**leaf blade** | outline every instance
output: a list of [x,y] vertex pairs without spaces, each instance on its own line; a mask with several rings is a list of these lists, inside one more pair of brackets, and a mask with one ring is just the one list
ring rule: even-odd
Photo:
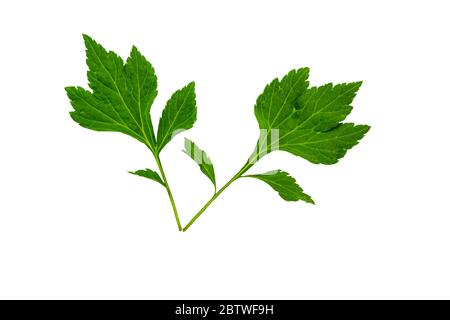
[[[93,92],[77,87],[69,87],[65,89],[74,109],[71,113],[72,119],[84,127],[98,131],[118,131],[129,135],[148,145],[151,149],[155,147],[155,140],[150,115],[150,108],[157,93],[157,80],[152,66],[139,52],[134,45],[126,64],[114,51],[108,51],[87,35],[83,35],[86,48],[86,62],[88,66],[88,84]],[[110,120],[105,120],[106,114]]]
[[162,179],[157,172],[154,171],[150,169],[147,168],[143,170],[139,170],[132,172],[133,171],[129,171],[129,173],[135,175],[147,178],[154,181],[159,183],[163,186],[165,187],[165,184]]
[[319,132],[309,129],[295,129],[289,132],[284,136],[280,137],[279,145],[279,149],[301,157],[315,164],[324,164],[329,165],[337,163],[340,159],[344,157],[348,150],[357,145],[360,141],[371,128],[367,125],[356,125],[352,123],[344,123],[331,130],[324,132]]
[[188,129],[192,128],[196,120],[196,116],[197,111],[195,95],[195,83],[191,81],[188,85],[174,92],[166,104],[161,116],[158,127],[157,140],[158,151],[161,151],[170,140],[177,134]]
[[258,179],[265,182],[270,186],[276,191],[277,191],[281,198],[287,201],[296,201],[301,200],[311,204],[315,204],[314,200],[307,194],[303,192],[303,190],[297,183],[295,179],[286,172],[281,170],[275,170],[260,174],[246,175],[242,177],[249,177]]
[[334,85],[330,83],[319,87],[313,87],[308,89],[300,96],[297,107],[297,114],[292,116],[299,120],[297,127],[304,129],[313,129],[316,131],[326,131],[335,127],[349,115],[352,110],[351,104],[357,92],[362,84],[362,82],[355,82],[351,83],[345,83]]
[[149,142],[153,145],[156,143],[152,124],[150,116],[150,110],[154,100],[157,95],[157,78],[153,67],[139,51],[134,45],[124,67],[124,73],[126,74],[127,82],[127,87],[129,91],[129,99],[132,106],[139,111],[139,116],[141,123],[142,132]]
[[[291,71],[279,81],[277,78],[267,85],[262,94],[258,98],[255,107],[255,114],[261,130],[257,146],[249,160],[254,161],[273,151],[278,150],[286,151],[303,158],[315,164],[334,164],[345,155],[347,151],[357,144],[369,130],[369,126],[350,123],[342,123],[352,110],[351,104],[362,82],[345,83],[336,85],[328,84],[318,87],[307,88],[307,73],[305,68]],[[271,109],[275,105],[279,109],[277,115],[281,115],[281,117],[272,116]]]
[[123,60],[115,52],[107,50],[93,39],[87,35],[83,35],[86,48],[86,61],[89,68],[88,73],[89,86],[93,90],[94,94],[98,95],[109,101],[120,116],[129,127],[134,129],[137,133],[141,132],[138,119],[139,116],[136,110],[132,110],[125,101],[126,79],[123,69]]
[[209,157],[206,152],[201,149],[192,141],[186,138],[185,137],[185,142],[183,152],[187,155],[193,160],[197,163],[202,173],[211,181],[213,185],[216,191],[216,181],[214,167]]
[[305,91],[309,84],[307,80],[309,75],[309,69],[307,68],[296,69],[292,70],[280,80],[276,78],[269,84],[265,88],[262,94],[257,99],[254,109],[255,115],[261,129],[268,129],[275,128],[282,124],[285,118],[292,114],[294,110],[294,103],[297,97],[301,95]]
[[144,143],[144,140],[142,136],[131,129],[117,114],[109,103],[109,102],[102,100],[92,93],[80,87],[65,87],[66,93],[74,110],[70,112],[71,118],[81,126],[96,131],[112,131],[124,133]]

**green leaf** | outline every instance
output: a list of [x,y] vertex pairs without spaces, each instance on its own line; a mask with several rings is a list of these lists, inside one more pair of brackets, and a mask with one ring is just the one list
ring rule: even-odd
[[132,172],[131,171],[128,173],[132,174],[147,178],[151,180],[155,181],[159,183],[165,187],[165,185],[158,173],[148,168],[144,170],[140,170]]
[[255,114],[261,130],[258,145],[253,155],[257,159],[275,150],[283,150],[304,158],[312,163],[333,164],[345,155],[348,150],[357,144],[369,130],[369,126],[342,122],[352,110],[351,104],[362,82],[333,85],[329,84],[319,87],[307,88],[308,69],[291,70],[280,82],[277,78],[269,84],[258,98],[255,107]]
[[192,141],[186,138],[185,139],[184,150],[182,151],[186,154],[198,164],[200,169],[209,179],[213,184],[216,191],[216,182],[214,168],[212,163],[210,159],[206,153],[202,150]]
[[89,68],[88,73],[89,87],[93,90],[91,92],[79,87],[67,87],[66,91],[74,109],[71,113],[71,117],[82,126],[96,131],[118,131],[129,135],[148,145],[153,148],[156,144],[150,117],[150,108],[157,93],[157,80],[152,66],[139,52],[136,47],[132,48],[130,55],[125,65],[120,57],[112,51],[107,51],[100,45],[88,36],[84,34],[84,39],[86,47],[87,64]]
[[323,132],[317,132],[311,129],[302,129],[296,128],[291,131],[286,131],[280,139],[279,145],[281,150],[287,151],[295,155],[300,156],[309,161],[316,164],[334,164],[345,155],[347,151],[358,143],[361,138],[369,131],[370,127],[366,125],[355,125],[351,123],[345,123],[329,131]]
[[285,122],[288,117],[292,115],[294,105],[296,100],[304,93],[308,86],[308,82],[309,68],[303,68],[296,70],[292,70],[279,81],[277,77],[269,84],[265,88],[263,92],[258,98],[255,107],[255,115],[261,129],[266,129],[279,128]]
[[196,118],[197,111],[195,95],[195,82],[190,82],[189,84],[175,92],[168,101],[163,111],[159,122],[157,138],[158,151],[162,150],[167,143],[177,134],[188,129],[192,128]]
[[122,119],[109,102],[94,94],[80,87],[67,87],[66,92],[75,111],[71,111],[70,115],[74,121],[86,128],[98,131],[112,131],[121,132],[131,136],[144,143],[146,143],[140,132],[125,122]]
[[294,116],[298,128],[303,129],[313,129],[316,131],[326,131],[334,128],[349,115],[352,110],[351,104],[362,82],[356,82],[352,83],[334,85],[330,83],[319,87],[313,87],[308,89],[300,97],[295,107],[297,111]]
[[267,183],[276,191],[277,191],[282,198],[287,201],[295,201],[302,200],[308,203],[314,204],[313,200],[310,196],[303,192],[303,190],[296,182],[296,180],[287,173],[281,170],[274,170],[262,174],[248,175],[243,177],[249,177],[256,178]]
[[156,144],[153,128],[150,116],[150,109],[157,94],[157,79],[153,67],[138,50],[134,45],[129,57],[124,67],[124,70],[127,77],[127,88],[129,91],[130,104],[133,109],[137,109],[139,112],[140,123],[147,138],[152,145]]

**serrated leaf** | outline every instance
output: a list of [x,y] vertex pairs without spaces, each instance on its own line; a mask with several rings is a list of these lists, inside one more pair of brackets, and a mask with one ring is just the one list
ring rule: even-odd
[[147,178],[154,181],[159,183],[165,187],[165,185],[158,173],[148,168],[144,170],[139,170],[132,172],[131,171],[128,173],[135,175],[136,175]]
[[150,117],[150,108],[157,93],[157,80],[152,66],[139,52],[136,47],[132,48],[130,55],[125,65],[120,57],[112,51],[107,51],[89,36],[83,35],[86,47],[87,64],[89,68],[88,73],[89,87],[93,90],[91,92],[79,87],[70,87],[66,88],[68,96],[74,109],[71,113],[71,117],[82,126],[96,131],[117,131],[127,134],[152,147],[156,144]]
[[264,173],[252,175],[247,175],[243,177],[250,177],[258,179],[265,182],[271,186],[284,200],[289,201],[295,201],[302,200],[308,203],[314,204],[313,200],[310,196],[303,192],[303,189],[297,184],[295,179],[288,174],[288,173],[281,170],[275,170]]
[[177,134],[188,129],[192,128],[196,118],[197,111],[195,95],[195,82],[190,82],[189,84],[175,92],[168,101],[162,113],[158,126],[157,143],[159,151],[163,149],[166,144]]
[[293,70],[283,77],[280,82],[277,77],[269,84],[265,88],[262,94],[258,98],[255,107],[255,115],[261,129],[266,129],[279,128],[293,112],[293,107],[296,101],[308,87],[308,82],[309,68],[301,68],[303,69]]
[[138,132],[131,126],[124,122],[109,102],[94,94],[80,87],[67,87],[66,92],[75,111],[69,112],[72,119],[82,126],[86,128],[98,131],[110,131],[121,132],[131,136],[144,143],[145,141],[140,132]]
[[206,153],[202,150],[192,141],[186,138],[185,139],[184,150],[182,151],[186,154],[198,164],[200,169],[208,178],[213,184],[216,191],[216,182],[214,168],[212,163],[210,159]]
[[296,128],[290,131],[285,132],[279,141],[279,149],[287,151],[295,155],[300,156],[309,161],[316,164],[333,164],[343,157],[349,149],[356,145],[363,136],[369,131],[370,127],[366,125],[355,125],[351,123],[345,123],[329,131],[323,132],[317,132],[311,129],[302,129]]
[[127,77],[127,89],[129,90],[131,107],[139,110],[140,123],[144,133],[152,145],[156,144],[153,128],[150,116],[150,110],[157,93],[157,78],[154,70],[152,66],[134,45],[124,67],[124,70]]
[[327,131],[337,126],[342,121],[343,121],[352,110],[351,104],[362,82],[354,82],[334,85],[330,83],[319,87],[313,87],[308,89],[300,97],[296,106],[297,111],[294,118],[297,119],[297,126],[301,129],[313,129],[316,131]]
[[329,84],[319,87],[307,88],[308,69],[291,70],[280,82],[277,78],[269,84],[258,98],[255,107],[255,115],[261,129],[261,133],[257,149],[254,154],[259,158],[270,152],[277,150],[283,150],[304,158],[312,163],[333,164],[343,157],[349,149],[356,145],[369,130],[369,126],[342,122],[352,110],[351,104],[362,82],[333,85]]

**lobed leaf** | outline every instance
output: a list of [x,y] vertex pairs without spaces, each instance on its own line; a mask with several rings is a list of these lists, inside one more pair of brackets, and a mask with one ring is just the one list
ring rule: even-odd
[[208,178],[213,184],[216,191],[216,182],[214,168],[212,163],[210,159],[206,153],[202,150],[192,141],[186,138],[185,139],[184,150],[182,151],[186,154],[198,164],[200,169]]
[[74,109],[70,114],[71,118],[83,127],[93,130],[100,131],[109,131],[122,132],[144,143],[146,142],[140,132],[124,121],[110,103],[99,96],[91,93],[80,87],[67,87],[66,92]]
[[277,78],[270,83],[258,98],[255,107],[255,114],[261,130],[261,134],[255,154],[257,159],[272,151],[281,150],[300,156],[313,163],[320,164],[334,164],[345,155],[348,150],[357,144],[370,129],[368,125],[355,125],[351,123],[342,123],[352,110],[351,104],[362,82],[335,85],[329,84],[319,87],[307,88],[308,69],[291,70],[280,82]]
[[258,179],[265,182],[271,186],[284,200],[289,201],[295,201],[302,200],[308,203],[314,204],[313,200],[310,196],[303,192],[303,189],[297,184],[295,179],[288,174],[288,173],[281,170],[275,170],[264,173],[252,175],[247,175],[243,177],[250,177]]
[[155,146],[155,139],[152,124],[150,118],[150,108],[157,94],[157,80],[153,67],[139,52],[136,47],[133,47],[125,65],[120,57],[112,51],[106,51],[103,47],[88,36],[84,35],[86,50],[89,86],[93,90],[91,92],[79,87],[67,87],[66,91],[74,109],[71,113],[71,117],[82,126],[96,131],[118,131],[129,135],[148,145],[153,149]]
[[266,129],[279,128],[292,113],[294,104],[298,97],[302,95],[308,86],[308,82],[309,68],[303,68],[296,70],[292,70],[279,81],[277,77],[269,84],[265,88],[263,92],[258,98],[254,109],[257,120],[261,129]]
[[352,110],[351,104],[362,82],[349,83],[339,84],[334,86],[330,83],[319,87],[314,87],[310,88],[303,93],[297,101],[296,112],[293,116],[297,121],[297,127],[301,129],[313,129],[316,131],[326,131],[334,128],[349,115]]
[[334,164],[345,155],[347,151],[357,144],[370,129],[368,125],[355,125],[351,123],[344,123],[329,131],[323,132],[318,132],[311,129],[304,129],[296,128],[291,131],[285,132],[280,138],[279,146],[280,150],[287,151],[295,155],[300,156],[309,161],[316,164]]

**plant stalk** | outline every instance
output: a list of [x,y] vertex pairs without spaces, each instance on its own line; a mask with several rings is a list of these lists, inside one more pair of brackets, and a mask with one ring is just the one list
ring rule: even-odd
[[174,214],[178,228],[179,231],[183,231],[182,226],[179,217],[178,213],[173,196],[162,166],[161,161],[158,154],[154,152],[155,160],[156,162],[158,167],[166,189],[169,197]]
[[248,169],[252,167],[254,163],[250,161],[248,161],[227,183],[214,194],[198,212],[188,223],[182,230],[184,232],[188,230],[189,228],[202,214],[223,191],[229,187],[232,183],[243,175]]

